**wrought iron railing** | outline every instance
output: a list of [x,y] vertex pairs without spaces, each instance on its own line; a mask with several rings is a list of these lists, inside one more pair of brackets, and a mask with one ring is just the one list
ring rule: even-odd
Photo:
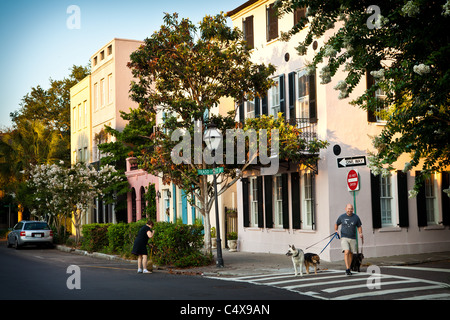
[[316,122],[312,122],[311,123],[310,118],[292,118],[288,120],[289,124],[295,126],[299,129],[301,130],[301,138],[302,138],[308,143],[312,141],[317,138],[317,124]]

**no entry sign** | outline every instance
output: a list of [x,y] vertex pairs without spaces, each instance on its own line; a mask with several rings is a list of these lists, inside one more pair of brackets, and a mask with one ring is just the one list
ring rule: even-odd
[[355,191],[359,190],[359,176],[357,171],[355,170],[350,170],[348,173],[347,177],[347,181],[348,191]]

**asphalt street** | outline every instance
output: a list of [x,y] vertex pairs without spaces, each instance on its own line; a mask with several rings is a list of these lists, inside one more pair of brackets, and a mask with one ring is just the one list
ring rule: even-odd
[[[229,282],[197,276],[179,275],[157,270],[151,274],[137,274],[136,264],[120,261],[110,261],[63,252],[53,249],[42,249],[35,247],[26,247],[20,250],[8,249],[3,241],[0,247],[0,300],[158,300],[288,300],[301,298],[298,294],[272,287],[263,287],[248,283],[237,283]],[[75,266],[79,267],[79,279],[76,279],[76,273],[68,267]]]

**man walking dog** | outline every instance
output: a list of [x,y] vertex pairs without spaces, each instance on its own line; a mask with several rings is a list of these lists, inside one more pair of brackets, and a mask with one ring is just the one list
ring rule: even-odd
[[335,227],[335,231],[338,232],[339,225],[341,225],[341,245],[344,252],[344,259],[346,267],[346,274],[351,275],[350,267],[352,262],[353,252],[356,252],[356,240],[357,236],[356,231],[357,228],[361,239],[362,244],[363,242],[362,224],[358,216],[353,214],[353,206],[350,204],[346,204],[346,213],[339,216],[336,222]]

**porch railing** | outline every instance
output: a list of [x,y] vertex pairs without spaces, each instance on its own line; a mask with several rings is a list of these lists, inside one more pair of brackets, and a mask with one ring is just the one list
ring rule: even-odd
[[301,138],[302,138],[308,143],[312,141],[317,138],[317,123],[312,123],[309,118],[292,118],[288,120],[289,124],[295,126],[299,129],[301,130]]

